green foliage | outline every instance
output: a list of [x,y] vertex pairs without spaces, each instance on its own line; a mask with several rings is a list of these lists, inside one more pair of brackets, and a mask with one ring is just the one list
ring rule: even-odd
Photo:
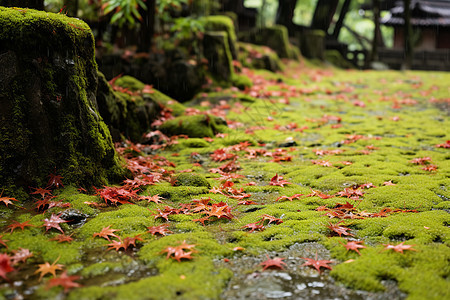
[[136,24],[136,20],[140,20],[142,18],[139,12],[139,8],[147,10],[146,4],[141,0],[102,0],[102,7],[105,14],[112,14],[110,22],[113,23],[117,23],[121,27],[126,24],[132,27]]
[[182,4],[188,4],[188,0],[157,0],[157,11],[159,18],[160,18],[165,22],[173,21],[172,20],[171,12],[179,10],[181,10],[182,6]]
[[171,27],[171,32],[175,32],[175,38],[178,39],[187,39],[189,38],[198,36],[198,34],[205,32],[204,23],[201,19],[196,19],[191,17],[187,17],[185,18],[178,18],[173,21],[175,21],[174,25]]

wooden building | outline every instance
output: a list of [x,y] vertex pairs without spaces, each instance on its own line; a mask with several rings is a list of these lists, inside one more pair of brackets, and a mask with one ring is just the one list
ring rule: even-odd
[[[413,30],[414,52],[413,69],[436,70],[450,70],[450,0],[411,0],[411,23]],[[404,9],[403,5],[404,1],[397,1],[394,6],[389,10],[390,14],[382,19],[381,24],[394,27],[394,38],[393,49],[381,49],[379,55],[380,61],[387,63],[390,67],[397,68],[401,64],[400,60],[403,59],[404,37]]]

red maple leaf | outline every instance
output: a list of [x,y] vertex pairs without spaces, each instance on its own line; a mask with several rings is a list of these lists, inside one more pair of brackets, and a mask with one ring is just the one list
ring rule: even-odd
[[5,243],[10,240],[5,240],[1,239],[3,238],[3,235],[0,235],[0,245],[1,243],[4,247],[8,248],[7,244]]
[[367,248],[366,246],[360,244],[364,242],[362,241],[347,241],[347,245],[346,243],[345,245],[340,242],[347,250],[347,251],[352,250],[356,251],[360,256],[361,254],[358,249]]
[[388,180],[390,181],[385,181],[383,184],[383,185],[388,186],[392,186],[397,185],[391,181],[393,180]]
[[0,277],[1,277],[6,280],[8,280],[8,277],[7,279],[6,274],[15,270],[11,265],[12,261],[11,262],[12,258],[9,255],[2,253],[0,255]]
[[435,145],[435,147],[440,148],[450,148],[450,140],[448,140],[444,143]]
[[106,246],[109,246],[108,250],[112,250],[113,249],[117,251],[118,251],[123,248],[126,251],[131,245],[135,247],[136,247],[136,241],[143,241],[142,237],[141,239],[139,234],[134,237],[126,237],[122,240],[119,236],[118,241],[114,240],[109,244]]
[[47,184],[47,188],[52,187],[60,188],[58,187],[61,187],[59,186],[64,187],[63,183],[62,182],[63,177],[60,175],[56,175],[52,173],[48,176],[49,178],[49,180]]
[[343,222],[341,221],[335,224],[334,224],[330,222],[328,224],[326,227],[328,228],[339,235],[340,238],[342,236],[340,235],[351,236],[355,236],[347,231],[351,229],[343,226],[338,225]]
[[51,190],[40,188],[31,188],[35,190],[29,194],[37,194],[41,195],[42,199],[45,199],[46,197],[46,195],[51,195]]
[[81,284],[73,281],[82,278],[79,276],[69,276],[67,275],[67,271],[64,271],[59,277],[55,277],[49,280],[47,284],[47,288],[49,288],[57,286],[61,286],[64,288],[64,292],[67,293],[69,289],[74,288],[81,287]]
[[410,162],[414,164],[425,165],[432,161],[431,157],[422,157],[420,158],[415,158],[410,161]]
[[179,262],[183,259],[192,259],[191,254],[194,252],[196,252],[194,248],[197,245],[193,244],[187,244],[185,240],[179,243],[181,244],[177,246],[170,246],[166,248],[161,252],[163,253],[167,253],[166,259],[167,259],[171,258],[176,260]]
[[279,224],[283,223],[282,219],[278,218],[275,217],[267,214],[264,214],[258,217],[261,217],[261,220],[259,222],[263,225],[266,220],[269,221],[267,224],[268,225],[272,223]]
[[311,163],[314,164],[323,166],[328,167],[332,167],[333,165],[332,163],[327,160],[311,160]]
[[322,199],[326,199],[334,197],[334,195],[328,195],[323,193],[319,191],[314,190],[310,188],[311,189],[311,193],[307,195],[304,196],[307,197],[312,197],[316,196],[321,198]]
[[391,249],[395,251],[403,254],[403,251],[407,250],[412,251],[418,251],[412,248],[412,247],[416,245],[404,245],[404,242],[401,243],[397,245],[385,244],[383,245],[385,246],[384,250],[388,250]]
[[13,250],[14,255],[11,258],[12,264],[14,265],[20,262],[21,262],[25,263],[27,259],[33,256],[33,254],[29,249],[19,248],[19,250]]
[[55,237],[50,239],[50,241],[57,241],[59,243],[67,242],[69,243],[73,241],[73,237],[72,239],[71,235],[59,234],[61,235],[59,235]]
[[286,263],[282,261],[286,258],[281,258],[277,257],[273,259],[270,259],[268,255],[266,253],[267,260],[259,264],[263,266],[263,271],[269,268],[272,269],[284,269],[282,265],[286,265]]
[[44,219],[43,222],[44,222],[43,226],[46,227],[46,233],[50,228],[54,228],[60,231],[64,234],[64,232],[61,228],[59,224],[68,222],[68,221],[61,219],[59,216],[52,214],[50,218],[51,219]]
[[283,177],[277,174],[273,177],[272,177],[269,184],[274,186],[278,186],[285,187],[283,186],[287,184],[291,184],[291,183],[285,180],[283,180]]
[[133,199],[137,198],[137,190],[132,190],[126,187],[127,186],[121,187],[112,187],[106,186],[102,189],[96,189],[97,193],[96,195],[100,196],[105,202],[106,204],[110,204],[117,205],[117,203],[124,204],[129,204]]
[[257,205],[259,204],[251,200],[243,200],[241,201],[240,201],[236,204],[239,205]]
[[39,264],[39,269],[35,271],[35,275],[36,273],[40,273],[40,276],[39,281],[41,280],[43,276],[47,274],[52,274],[55,278],[56,274],[56,270],[62,270],[63,266],[64,265],[58,264],[57,265],[58,258],[51,264],[48,262],[43,263],[45,264]]
[[305,194],[294,194],[294,195],[289,197],[285,195],[279,197],[275,200],[277,201],[281,200],[286,199],[290,201],[291,201],[295,199],[301,199],[299,198]]
[[93,236],[94,237],[98,236],[106,239],[109,241],[110,241],[110,238],[108,237],[113,237],[120,238],[113,232],[119,231],[121,230],[116,229],[109,228],[111,227],[111,225],[108,226],[103,228],[102,229],[100,233],[94,233]]
[[321,267],[323,268],[327,268],[331,270],[333,269],[327,264],[332,263],[332,261],[326,260],[317,260],[317,251],[316,254],[316,258],[314,259],[302,257],[300,258],[307,260],[302,266],[310,266],[314,268],[320,273],[321,273]]
[[14,204],[10,201],[19,201],[14,198],[8,197],[1,197],[3,193],[3,189],[2,192],[0,194],[0,202],[4,203],[7,207],[10,204]]
[[161,199],[164,199],[162,198],[157,194],[156,195],[150,196],[138,196],[138,199],[141,200],[147,200],[149,204],[151,202],[158,203],[162,203]]
[[217,149],[209,156],[211,157],[213,161],[220,162],[227,160],[232,159],[236,157],[236,155],[228,152],[227,149]]
[[12,221],[14,222],[6,227],[9,228],[11,233],[17,228],[21,228],[22,232],[23,231],[25,227],[34,227],[34,225],[30,224],[29,225],[30,220],[28,220],[22,223],[16,222],[18,221]]
[[154,235],[158,234],[164,236],[170,233],[174,233],[168,229],[169,225],[170,224],[161,224],[163,225],[147,227],[147,232],[152,233],[150,234]]
[[249,232],[251,233],[257,230],[258,231],[263,231],[265,229],[264,225],[261,224],[259,220],[258,222],[246,224],[247,225],[242,226],[242,228],[249,229],[251,230]]

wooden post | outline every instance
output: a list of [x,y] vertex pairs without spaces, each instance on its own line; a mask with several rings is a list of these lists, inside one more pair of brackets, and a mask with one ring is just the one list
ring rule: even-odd
[[412,68],[413,52],[413,40],[412,36],[411,15],[411,10],[410,6],[411,4],[411,0],[404,0],[404,55],[404,61],[402,65],[403,70]]
[[375,27],[374,28],[374,34],[372,42],[372,47],[370,57],[368,61],[369,62],[377,61],[378,59],[378,46],[380,43],[381,36],[380,23],[380,0],[372,0],[373,4],[373,11],[374,17],[373,15]]

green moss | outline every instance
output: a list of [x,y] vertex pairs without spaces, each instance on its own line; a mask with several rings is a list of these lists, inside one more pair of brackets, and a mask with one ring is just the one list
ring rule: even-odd
[[253,44],[240,42],[238,43],[240,56],[240,61],[243,66],[252,68],[261,69],[266,69],[274,72],[283,70],[285,66],[281,61],[276,52],[270,48],[266,46],[258,46]]
[[167,183],[168,184],[161,184],[148,187],[146,191],[150,194],[153,195],[157,194],[161,197],[170,201],[177,202],[185,202],[191,200],[195,196],[203,194],[208,193],[209,189],[206,187],[182,186],[177,187],[171,186]]
[[205,187],[210,188],[210,185],[208,181],[202,176],[194,173],[184,173],[177,175],[175,178],[175,186],[186,186]]
[[98,233],[105,227],[112,226],[110,227],[121,231],[117,234],[123,237],[130,236],[134,236],[138,234],[144,234],[147,226],[151,226],[153,222],[152,212],[146,208],[140,206],[127,204],[129,205],[122,205],[119,209],[109,212],[105,212],[90,220],[76,231],[79,238],[88,239],[105,242],[106,243],[107,241],[99,238],[93,239],[93,234]]
[[184,140],[183,140],[179,143],[183,146],[181,147],[194,148],[200,148],[209,147],[210,145],[208,142],[203,139],[197,138],[192,138]]
[[[380,283],[380,279],[392,279],[398,282],[401,289],[409,294],[409,298],[414,299],[439,299],[448,294],[445,287],[446,281],[443,277],[447,271],[439,266],[446,265],[445,260],[449,258],[448,248],[443,245],[413,247],[420,251],[414,252],[410,251],[403,254],[399,253],[386,251],[380,252],[380,248],[370,248],[365,250],[364,255],[360,256],[353,262],[340,264],[334,267],[331,275],[340,281],[353,288],[374,291],[384,290],[384,286]],[[438,272],[430,270],[440,270]]]
[[[96,64],[94,58],[94,41],[92,33],[85,23],[77,19],[70,18],[62,14],[55,14],[27,9],[0,7],[0,41],[4,50],[8,50],[11,57],[11,65],[15,70],[12,74],[9,85],[0,96],[11,102],[10,111],[5,111],[7,117],[5,124],[14,124],[14,129],[8,125],[3,127],[1,138],[3,147],[0,151],[2,170],[0,177],[3,185],[7,186],[19,182],[23,185],[44,186],[50,173],[58,166],[58,171],[64,178],[65,183],[97,185],[107,183],[108,179],[115,180],[125,174],[119,166],[108,129],[99,117],[92,100],[96,87]],[[13,172],[19,164],[21,170]],[[22,66],[20,73],[14,73]],[[40,112],[37,120],[36,112]],[[33,93],[28,92],[33,88]]]
[[225,31],[227,35],[228,43],[231,53],[233,59],[237,59],[237,45],[236,47],[237,40],[233,20],[227,16],[221,15],[216,15],[212,16],[203,17],[202,20],[204,23],[205,29],[209,31]]
[[247,33],[243,33],[240,37],[243,41],[260,45],[264,45],[271,48],[277,53],[280,58],[295,58],[291,56],[287,28],[281,25],[276,25],[274,26],[254,29]]
[[210,115],[194,115],[192,116],[184,116],[175,118],[167,121],[161,125],[160,130],[164,133],[168,135],[179,135],[183,134],[193,138],[214,137],[217,133],[226,131],[227,126],[223,124],[223,120],[217,117]]
[[239,88],[239,89],[244,90],[247,88],[248,88],[252,87],[253,83],[252,83],[251,79],[244,75],[233,74],[232,78],[231,76],[232,85]]
[[[159,104],[171,109],[174,116],[178,116],[184,113],[185,109],[184,105],[173,99],[161,92],[155,89],[151,89],[151,93],[144,93],[143,95],[144,99],[149,99]],[[126,75],[117,79],[115,82],[116,85],[121,87],[126,88],[134,92],[138,92],[145,88],[145,84],[137,79],[131,76]]]
[[325,52],[325,59],[332,64],[337,67],[345,69],[354,69],[355,67],[341,55],[339,51],[335,50],[328,50],[326,51]]

